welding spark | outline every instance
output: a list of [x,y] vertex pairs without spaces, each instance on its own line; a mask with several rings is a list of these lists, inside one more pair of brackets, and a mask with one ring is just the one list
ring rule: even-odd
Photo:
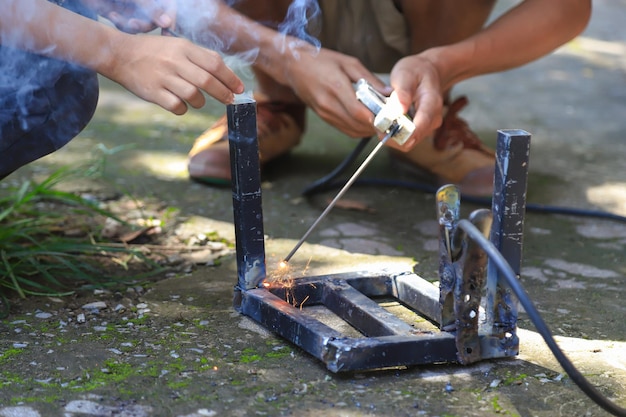
[[[287,261],[283,260],[278,263],[278,268],[269,274],[267,281],[262,284],[267,288],[275,286],[281,288],[285,291],[284,296],[286,302],[294,306],[302,308],[302,305],[306,302],[309,297],[305,297],[302,302],[298,302],[292,289],[294,288],[297,277],[292,270],[290,265]],[[310,257],[300,276],[305,276],[311,261]]]
[[300,304],[300,306],[299,306],[301,311],[302,311],[303,305],[309,298],[310,297],[308,294]]

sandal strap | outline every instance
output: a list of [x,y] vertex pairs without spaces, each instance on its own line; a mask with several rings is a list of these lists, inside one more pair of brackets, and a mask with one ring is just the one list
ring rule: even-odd
[[460,118],[458,114],[469,102],[466,96],[462,96],[450,103],[441,125],[434,134],[434,147],[438,150],[442,150],[460,144],[467,149],[474,149],[491,154],[492,152],[487,148],[483,144],[476,134],[470,128],[468,124],[464,119]]

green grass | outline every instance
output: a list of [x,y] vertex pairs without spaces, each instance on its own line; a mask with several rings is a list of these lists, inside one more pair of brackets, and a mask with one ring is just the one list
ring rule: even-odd
[[[139,252],[127,247],[120,246],[101,241],[97,223],[88,221],[99,216],[117,218],[113,214],[100,208],[96,204],[70,192],[61,191],[54,188],[61,182],[84,177],[90,174],[86,168],[72,170],[66,169],[57,171],[41,182],[26,181],[19,186],[4,190],[0,199],[0,304],[0,317],[8,315],[10,297],[14,295],[24,298],[30,295],[59,295],[70,294],[79,288],[100,287],[120,283],[120,275],[125,275],[128,280],[138,280],[141,276],[129,277],[125,267],[130,259],[139,259],[147,272],[154,273],[158,266]],[[79,225],[88,229],[81,237],[72,237],[63,233],[64,220],[77,218],[84,219],[86,224]]]

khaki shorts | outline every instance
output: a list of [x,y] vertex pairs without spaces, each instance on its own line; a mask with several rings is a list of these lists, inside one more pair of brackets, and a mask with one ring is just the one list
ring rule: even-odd
[[409,53],[409,41],[407,24],[402,13],[397,10],[392,0],[318,0],[322,12],[321,21],[321,33],[318,35],[323,47],[356,57],[372,72],[388,73],[396,62]]

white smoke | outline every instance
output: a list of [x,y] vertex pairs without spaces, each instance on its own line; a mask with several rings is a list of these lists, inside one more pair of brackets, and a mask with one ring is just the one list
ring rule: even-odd
[[[246,50],[233,51],[233,45],[237,38],[237,32],[246,31],[247,35],[254,37],[254,33],[243,18],[234,22],[231,36],[206,29],[213,27],[214,19],[216,19],[218,6],[214,1],[202,1],[202,11],[189,3],[179,2],[177,23],[182,27],[184,32],[191,40],[208,48],[241,61],[248,65],[254,64],[259,54],[259,46],[251,46]],[[321,46],[319,41],[316,37],[319,25],[320,10],[317,0],[293,0],[288,9],[285,19],[276,26],[272,27],[268,22],[258,22],[267,25],[278,32],[275,44],[282,53],[289,51],[298,59],[298,53],[297,46],[303,41],[314,46],[316,53]],[[240,0],[226,0],[222,1],[231,8]]]
[[316,47],[317,51],[321,46],[319,40],[313,35],[308,32],[309,27],[313,27],[316,32],[318,29],[318,19],[320,15],[320,9],[317,0],[294,0],[289,7],[284,21],[278,26],[278,30],[283,36],[283,43],[297,58],[297,42],[287,42],[287,36],[291,36],[302,40]]

